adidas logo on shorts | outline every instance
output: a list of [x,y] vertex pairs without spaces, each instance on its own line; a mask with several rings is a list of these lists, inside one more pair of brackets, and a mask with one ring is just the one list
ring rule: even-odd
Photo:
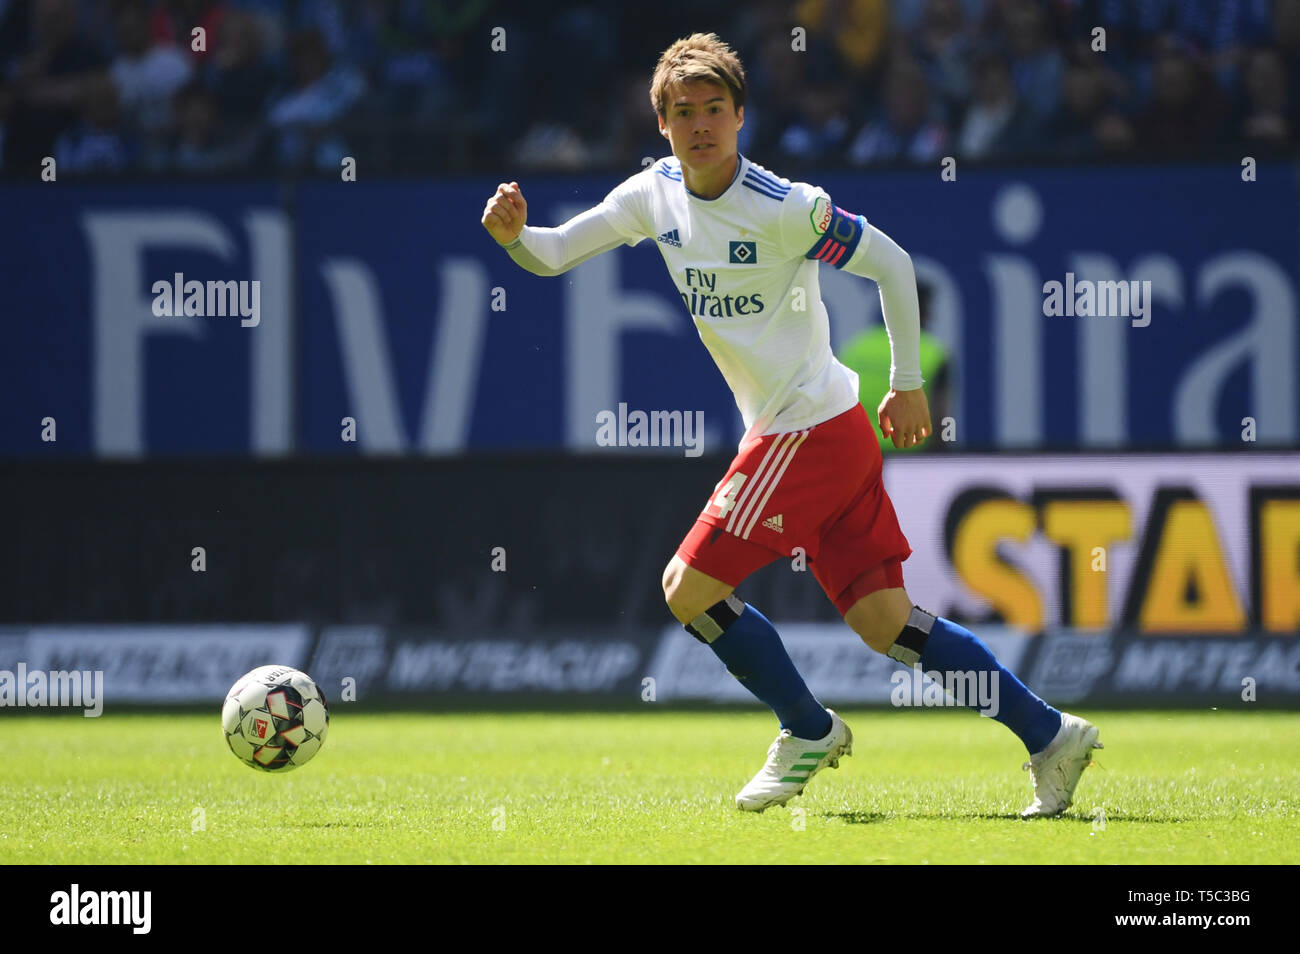
[[783,514],[778,514],[763,521],[763,526],[778,533],[783,533]]

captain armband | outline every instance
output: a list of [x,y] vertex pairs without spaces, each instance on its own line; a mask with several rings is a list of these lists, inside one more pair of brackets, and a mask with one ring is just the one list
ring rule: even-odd
[[837,268],[843,268],[852,257],[867,227],[867,222],[863,216],[850,213],[837,206],[833,206],[830,220],[823,234],[806,254],[805,258],[817,260]]

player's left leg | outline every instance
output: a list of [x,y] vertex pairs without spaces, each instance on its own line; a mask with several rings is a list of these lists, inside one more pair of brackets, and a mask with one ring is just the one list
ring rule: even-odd
[[[1059,712],[1033,693],[997,660],[985,644],[965,627],[915,606],[903,586],[902,562],[912,553],[877,468],[867,472],[858,493],[822,537],[819,557],[811,564],[817,579],[852,629],[874,650],[925,672],[938,672],[945,685],[956,684],[947,674],[965,676],[962,684],[991,687],[991,703],[984,712],[1016,733],[1029,751],[1036,798],[1024,815],[1057,814],[1068,806],[1081,773],[1091,761],[1091,749],[1100,747],[1096,728],[1078,717]],[[844,443],[854,449],[868,442],[878,455],[874,434],[855,417],[853,430],[846,429]],[[962,700],[980,710],[980,699]]]
[[[957,623],[915,606],[901,585],[874,590],[857,598],[844,614],[845,620],[869,647],[907,665],[935,674],[948,686],[950,674],[972,674],[957,684],[990,686],[992,703],[983,713],[1014,731],[1030,752],[1029,768],[1036,798],[1022,813],[1024,817],[1057,815],[1069,807],[1083,771],[1091,764],[1092,750],[1102,748],[1095,725],[1069,713],[1061,713],[1035,694],[1004,666],[975,634]],[[966,699],[965,704],[980,711],[980,700]]]
[[[877,589],[860,596],[844,614],[845,621],[871,649],[911,666],[920,666],[924,672],[976,674],[972,684],[992,686],[991,700],[984,714],[1007,726],[1019,737],[1031,756],[1046,749],[1061,729],[1062,714],[1028,689],[1016,676],[1000,664],[989,648],[974,634],[959,624],[915,606],[902,585]],[[970,708],[980,709],[980,699],[964,700]]]

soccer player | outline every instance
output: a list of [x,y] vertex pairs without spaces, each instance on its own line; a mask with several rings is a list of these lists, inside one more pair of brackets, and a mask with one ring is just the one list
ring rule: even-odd
[[821,188],[780,178],[737,152],[738,133],[744,122],[746,78],[738,57],[713,34],[695,34],[674,43],[660,56],[649,95],[672,154],[621,183],[598,205],[554,229],[526,226],[527,205],[518,182],[502,183],[486,204],[481,223],[517,264],[537,275],[555,276],[598,254],[648,238],[656,243],[699,334],[733,392],[746,427],[738,453],[664,571],[662,583],[669,610],[758,698],[773,709],[782,727],[762,768],[735,798],[739,809],[757,811],[789,801],[821,769],[852,753],[852,733],[837,713],[820,705],[789,658],[772,623],[733,593],[736,586],[756,570],[802,546],[816,578],[849,625],[871,649],[928,672],[973,674],[997,687],[998,711],[986,713],[1015,732],[1029,751],[1034,800],[1021,815],[1057,815],[1069,807],[1078,781],[1100,742],[1094,725],[1049,706],[1006,670],[974,633],[913,604],[903,585],[902,562],[912,553],[881,480],[883,458],[866,412],[859,402],[857,376],[834,358],[818,282],[819,267],[835,267],[876,281],[893,351],[890,389],[878,406],[879,426],[898,448],[915,447],[932,433],[918,357],[919,316],[915,275],[908,253],[859,215],[839,208]]

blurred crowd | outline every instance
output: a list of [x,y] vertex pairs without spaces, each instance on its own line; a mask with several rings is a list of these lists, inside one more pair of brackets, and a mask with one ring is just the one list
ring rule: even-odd
[[1300,122],[1300,0],[664,0],[651,4],[499,0],[0,0],[0,166],[9,176],[34,176],[45,156],[55,156],[60,174],[142,174],[337,173],[346,155],[368,172],[626,168],[666,152],[649,105],[648,82],[658,53],[674,39],[697,30],[716,31],[742,55],[750,85],[741,150],[774,169],[935,162],[942,157],[1004,161],[1148,155],[1190,159],[1232,150],[1252,154],[1293,151]]

